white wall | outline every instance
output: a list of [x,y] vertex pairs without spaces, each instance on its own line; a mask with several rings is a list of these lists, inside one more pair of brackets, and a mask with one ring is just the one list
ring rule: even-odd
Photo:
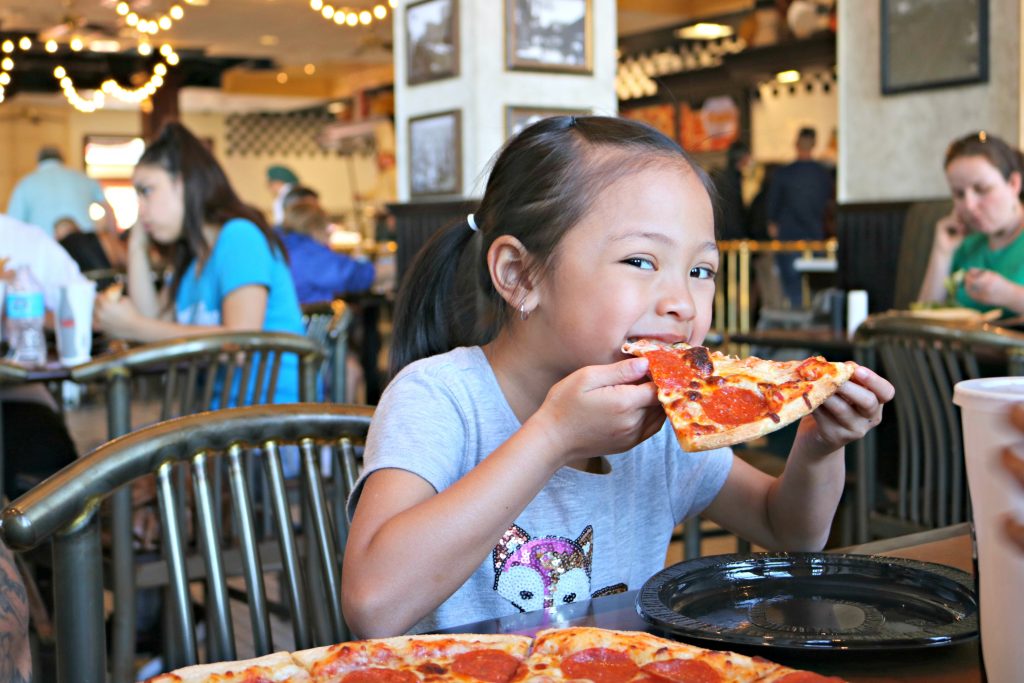
[[[752,100],[750,109],[752,153],[755,159],[761,162],[787,163],[793,160],[795,153],[794,147],[797,134],[801,127],[808,126],[815,128],[817,132],[816,157],[823,157],[833,130],[838,126],[839,105],[835,83],[829,78],[830,89],[826,93],[814,71],[803,76],[813,84],[813,91],[807,92],[804,82],[796,84],[794,93],[790,94],[788,85],[767,84],[759,88],[760,97]],[[778,92],[772,96],[773,87]]]
[[393,16],[395,71],[397,169],[399,201],[409,201],[408,119],[421,115],[452,110],[461,110],[462,144],[462,196],[481,196],[487,164],[505,140],[505,106],[549,107],[592,111],[599,114],[616,115],[617,99],[614,91],[616,36],[616,5],[614,0],[592,0],[592,74],[576,75],[541,72],[509,71],[505,69],[505,31],[504,4],[496,1],[456,0],[459,4],[459,43],[460,69],[457,77],[409,86],[407,81],[404,9],[396,9]]
[[990,130],[1018,146],[1024,138],[1021,110],[1021,78],[1024,68],[1021,44],[1022,16],[1019,0],[989,0],[990,60],[988,83],[881,96],[880,76],[880,0],[846,0],[838,4],[839,139],[840,154],[838,198],[841,203],[927,199],[949,196],[941,165],[945,149],[951,140],[978,129]]

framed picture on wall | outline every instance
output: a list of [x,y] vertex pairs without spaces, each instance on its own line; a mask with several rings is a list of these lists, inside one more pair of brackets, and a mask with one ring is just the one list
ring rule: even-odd
[[459,71],[458,26],[457,0],[421,0],[407,4],[405,13],[407,82],[411,85],[457,76]]
[[881,80],[883,94],[888,94],[988,81],[988,0],[881,0]]
[[538,70],[577,73],[590,73],[592,69],[591,63],[592,41],[592,15],[591,0],[505,0],[507,68],[513,69]]
[[507,106],[506,110],[505,123],[506,121],[505,132],[506,138],[516,135],[528,126],[540,120],[553,116],[567,116],[571,115],[582,116],[591,114],[590,110],[580,109],[565,109],[545,107],[515,106]]
[[456,110],[410,118],[408,123],[410,190],[411,196],[458,195],[462,192],[461,171],[461,113]]

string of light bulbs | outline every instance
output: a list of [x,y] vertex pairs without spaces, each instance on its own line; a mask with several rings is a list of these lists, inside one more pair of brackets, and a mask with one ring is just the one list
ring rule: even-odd
[[389,8],[394,9],[397,0],[387,0],[387,4],[377,4],[372,10],[354,10],[347,7],[336,8],[323,0],[310,0],[309,5],[312,10],[320,14],[323,18],[340,26],[345,25],[352,27],[359,25],[369,25],[375,20],[384,20],[387,16]]
[[13,71],[15,64],[13,57],[11,56],[15,51],[16,47],[24,51],[31,49],[32,45],[32,41],[30,37],[26,36],[21,36],[16,42],[12,39],[7,39],[0,43],[0,52],[3,56],[0,59],[0,104],[4,101],[6,88],[12,81],[11,71]]
[[116,13],[123,18],[126,24],[141,34],[154,36],[161,31],[168,31],[176,21],[180,21],[184,16],[184,10],[181,5],[177,4],[172,5],[167,12],[154,19],[145,19],[133,10],[127,1],[121,0],[115,7]]
[[174,66],[180,62],[180,58],[167,43],[159,48],[164,61],[155,64],[147,81],[137,88],[125,88],[112,79],[104,80],[99,89],[94,91],[91,97],[87,98],[78,93],[73,81],[63,66],[59,65],[54,69],[53,74],[58,81],[69,104],[77,110],[84,113],[91,113],[104,107],[108,96],[127,103],[140,104],[151,98],[164,83],[164,78],[168,72],[168,66]]

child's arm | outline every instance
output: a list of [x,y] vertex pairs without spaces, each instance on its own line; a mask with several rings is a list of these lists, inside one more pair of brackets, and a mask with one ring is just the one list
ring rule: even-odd
[[380,469],[366,479],[356,508],[345,553],[343,576],[343,604],[346,620],[361,637],[389,636],[405,632],[449,597],[476,571],[509,526],[561,466],[579,459],[627,450],[655,433],[665,421],[652,383],[632,384],[646,375],[646,359],[631,359],[612,365],[583,368],[552,387],[541,407],[509,439],[454,484],[438,493],[422,477],[401,469]]
[[893,399],[894,390],[891,384],[868,368],[858,366],[851,380],[843,385],[813,413],[802,420],[783,474],[777,480],[736,458],[726,482],[705,513],[709,518],[752,542],[770,549],[787,550],[819,550],[824,547],[845,481],[844,445],[862,437],[881,420],[883,404]]

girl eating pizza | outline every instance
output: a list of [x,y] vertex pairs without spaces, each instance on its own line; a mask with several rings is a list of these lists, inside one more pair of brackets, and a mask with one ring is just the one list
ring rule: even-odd
[[364,638],[438,629],[498,616],[559,605],[635,588],[661,568],[674,526],[699,513],[736,534],[768,549],[817,550],[823,547],[843,489],[844,447],[877,425],[894,390],[888,382],[863,366],[801,423],[783,475],[774,479],[735,457],[730,448],[683,453],[648,378],[648,358],[626,358],[622,345],[637,339],[700,345],[711,324],[717,254],[709,179],[674,142],[646,125],[616,118],[562,116],[541,120],[511,140],[496,159],[478,212],[432,238],[407,273],[396,305],[391,382],[381,399],[367,441],[364,472],[349,503],[353,517],[343,572],[343,607],[352,629]]

